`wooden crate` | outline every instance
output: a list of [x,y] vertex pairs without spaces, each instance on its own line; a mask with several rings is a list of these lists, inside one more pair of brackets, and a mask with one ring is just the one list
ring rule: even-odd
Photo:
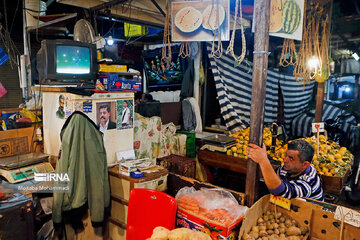
[[159,158],[157,158],[157,165],[159,165],[167,169],[171,172],[179,174],[188,177],[195,178],[196,164],[196,160],[188,157],[172,154],[171,155]]
[[325,192],[337,194],[341,194],[342,191],[344,187],[351,172],[351,169],[349,168],[343,177],[329,176],[323,175],[319,175],[321,178],[323,184],[323,188]]

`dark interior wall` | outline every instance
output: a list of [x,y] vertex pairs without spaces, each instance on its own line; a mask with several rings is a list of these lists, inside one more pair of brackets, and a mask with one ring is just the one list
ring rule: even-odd
[[[0,99],[0,109],[7,108],[11,108],[18,107],[19,105],[22,101],[22,91],[20,87],[17,66],[13,63],[11,64],[9,59],[4,65],[0,66],[0,81],[3,85],[7,91],[7,93],[1,98]],[[22,53],[23,50],[22,43],[19,38],[15,43],[17,49]],[[1,46],[4,50],[5,51],[7,50]]]

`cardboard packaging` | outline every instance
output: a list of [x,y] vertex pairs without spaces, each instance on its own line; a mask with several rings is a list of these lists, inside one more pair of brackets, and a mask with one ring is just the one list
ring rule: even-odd
[[205,218],[201,216],[196,215],[181,208],[178,208],[176,221],[176,225],[204,232],[211,236],[213,240],[214,239],[235,239],[238,234],[238,230],[243,217],[241,217],[235,222],[228,226],[222,225],[214,221]]
[[118,72],[127,72],[127,66],[125,65],[115,65],[99,64],[99,72],[115,73]]
[[[307,238],[318,240],[339,240],[342,233],[342,239],[360,239],[360,228],[351,225],[347,223],[347,219],[343,224],[343,230],[341,230],[341,220],[335,219],[335,213],[341,206],[336,205],[309,199],[291,199],[291,205],[290,210],[288,210],[278,206],[276,208],[277,211],[297,221],[300,226],[306,226],[310,229],[303,239],[309,239]],[[252,227],[256,225],[257,219],[262,216],[266,210],[274,211],[275,205],[269,202],[270,198],[270,195],[266,195],[258,200],[245,214],[242,226],[241,226],[238,239],[241,240],[243,235],[250,232]],[[358,211],[354,211],[352,215],[354,217],[358,216],[357,220],[360,224],[360,214]]]
[[105,90],[110,91],[141,91],[142,89],[142,82],[140,77],[135,75],[133,76],[127,76],[132,78],[133,79],[129,79],[124,76],[122,76],[118,74],[102,74],[98,76],[98,80],[104,85]]

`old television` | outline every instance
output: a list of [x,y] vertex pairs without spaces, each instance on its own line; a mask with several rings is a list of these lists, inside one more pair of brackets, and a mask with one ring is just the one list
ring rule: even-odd
[[37,54],[37,67],[39,78],[39,82],[42,84],[92,84],[95,82],[98,69],[97,62],[96,45],[72,40],[56,39],[58,40],[43,40],[41,43],[41,47]]

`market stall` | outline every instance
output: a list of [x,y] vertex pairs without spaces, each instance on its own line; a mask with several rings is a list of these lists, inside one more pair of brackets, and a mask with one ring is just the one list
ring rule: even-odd
[[[337,79],[338,89],[325,83],[333,73],[330,67],[334,57],[332,41],[345,38],[339,30],[335,33],[330,26],[340,26],[336,10],[341,1],[259,0],[249,3],[241,0],[195,1],[154,0],[150,1],[79,1],[63,0],[55,2],[25,1],[23,8],[24,55],[18,57],[13,50],[8,24],[0,25],[0,47],[4,45],[5,55],[0,51],[1,61],[20,59],[18,63],[20,85],[27,108],[36,110],[14,109],[1,109],[2,123],[0,154],[0,239],[42,239],[213,240],[231,240],[358,239],[360,235],[359,210],[356,197],[359,174],[359,122],[356,103],[352,110],[332,101],[324,102],[325,95],[347,98],[353,92],[354,101],[358,98],[358,74],[354,84],[355,91]],[[60,6],[78,13],[64,16],[41,16],[43,12],[58,13]],[[344,55],[355,59],[356,48],[343,39],[349,51]],[[353,189],[352,202],[345,202],[344,189]],[[343,68],[343,72],[357,70],[358,60]],[[37,45],[32,34],[43,41]],[[16,231],[19,217],[23,220]],[[31,57],[30,49],[37,54]]]

